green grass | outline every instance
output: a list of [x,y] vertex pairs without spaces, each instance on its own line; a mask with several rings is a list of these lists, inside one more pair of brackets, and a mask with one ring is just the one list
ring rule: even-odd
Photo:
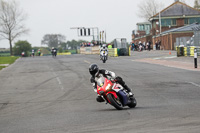
[[0,66],[0,70],[6,67],[4,66]]
[[71,52],[72,54],[76,54],[76,50],[67,50],[67,52]]
[[15,62],[15,60],[19,58],[20,57],[11,56],[7,56],[9,57],[0,57],[0,64],[11,64]]

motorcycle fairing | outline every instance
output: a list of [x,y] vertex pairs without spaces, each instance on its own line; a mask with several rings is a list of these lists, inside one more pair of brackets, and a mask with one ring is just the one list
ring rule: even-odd
[[124,92],[125,91],[121,90],[117,92],[117,94],[122,101],[121,101],[123,105],[123,106],[127,105],[128,101],[128,97],[127,96]]

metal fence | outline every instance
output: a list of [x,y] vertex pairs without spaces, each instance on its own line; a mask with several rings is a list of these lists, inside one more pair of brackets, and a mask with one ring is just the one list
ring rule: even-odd
[[117,48],[117,52],[118,56],[129,56],[130,55],[129,48],[127,44],[126,38],[118,38],[114,40],[114,48]]
[[191,37],[178,37],[180,38],[176,38],[176,42],[175,47],[184,46],[184,47],[189,46],[191,46]]
[[193,46],[200,46],[200,27],[196,26],[198,27],[193,28],[194,35],[191,37],[184,37],[176,38],[176,42],[175,47],[179,47],[180,46],[184,47]]
[[127,43],[126,38],[118,38],[114,40],[114,48],[119,48],[117,49],[123,48],[127,48]]
[[196,46],[200,46],[200,30],[196,30],[198,31],[194,31],[194,45]]

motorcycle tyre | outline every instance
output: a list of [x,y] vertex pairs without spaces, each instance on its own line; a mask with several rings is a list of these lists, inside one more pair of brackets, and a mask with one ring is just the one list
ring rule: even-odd
[[103,57],[103,63],[107,62],[106,61],[105,57]]
[[115,99],[116,99],[112,94],[108,94],[107,97],[111,104],[112,105],[118,110],[122,110],[123,108],[123,106],[121,102],[120,101],[121,105],[118,104]]
[[132,101],[130,102],[132,103],[128,104],[129,108],[135,108],[137,104],[137,102],[135,98],[134,97],[130,99]]

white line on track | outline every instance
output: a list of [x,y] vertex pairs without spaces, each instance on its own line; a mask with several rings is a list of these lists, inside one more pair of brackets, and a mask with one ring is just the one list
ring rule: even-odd
[[187,82],[195,86],[200,88],[200,85],[193,82]]
[[52,68],[49,67],[49,69],[50,69],[57,80],[59,85],[62,91],[63,89],[64,91],[64,88],[60,79],[56,73],[57,72],[54,72]]
[[60,86],[62,84],[59,77],[56,77],[57,80]]
[[83,61],[86,63],[91,64],[89,61],[85,60]]
[[162,59],[166,59],[175,58],[178,56],[168,56],[166,57],[160,57],[152,58],[156,60]]

